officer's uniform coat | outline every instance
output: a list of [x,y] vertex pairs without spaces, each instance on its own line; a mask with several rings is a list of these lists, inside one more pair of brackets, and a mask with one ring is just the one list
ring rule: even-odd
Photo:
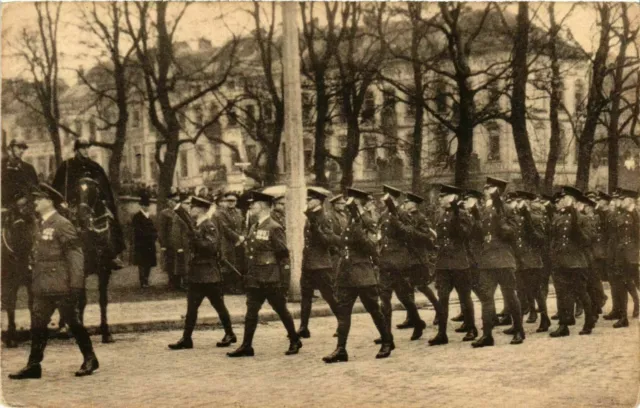
[[217,222],[211,219],[206,219],[195,227],[192,242],[192,250],[193,256],[191,262],[188,279],[190,283],[217,283],[221,282],[222,278],[220,270],[219,259],[221,251],[220,240],[220,228]]
[[262,285],[289,287],[290,274],[288,262],[289,255],[286,241],[285,228],[270,216],[264,220],[252,225],[247,236],[246,249],[247,274],[245,277],[245,286],[249,288],[261,287]]
[[38,178],[35,170],[33,166],[23,160],[6,158],[2,160],[1,194],[2,202],[2,207],[7,208],[11,207],[14,202],[17,195],[30,193],[38,184]]

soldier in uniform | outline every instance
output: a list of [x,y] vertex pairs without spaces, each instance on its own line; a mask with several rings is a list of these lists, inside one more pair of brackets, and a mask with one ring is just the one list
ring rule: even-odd
[[34,167],[21,159],[28,147],[27,143],[21,138],[16,138],[10,142],[7,149],[8,157],[2,159],[2,164],[1,191],[2,207],[6,209],[11,208],[17,199],[21,197],[28,197],[32,190],[38,186],[38,178]]
[[230,316],[225,304],[222,283],[222,276],[219,263],[221,251],[220,229],[217,221],[210,218],[207,213],[212,203],[199,197],[191,197],[191,216],[195,221],[195,227],[191,236],[192,258],[187,277],[188,284],[187,301],[187,310],[183,335],[177,343],[168,345],[170,349],[176,350],[193,348],[192,334],[196,325],[199,307],[206,296],[217,313],[225,331],[223,339],[215,345],[219,347],[228,347],[237,340],[232,328]]
[[189,274],[189,270],[191,255],[191,238],[194,228],[194,221],[189,214],[190,208],[190,195],[185,192],[180,192],[178,196],[179,204],[174,208],[175,215],[171,229],[171,246],[175,251],[175,272],[177,280],[184,281]]
[[471,345],[475,347],[494,346],[494,341],[492,333],[495,311],[495,304],[494,295],[497,285],[501,286],[504,294],[506,303],[516,331],[510,344],[519,344],[523,343],[525,336],[522,323],[520,303],[517,296],[515,274],[516,262],[512,247],[515,223],[512,214],[505,208],[500,195],[504,192],[508,182],[496,178],[488,177],[484,188],[485,200],[484,208],[480,211],[480,221],[475,223],[473,232],[482,242],[482,248],[477,257],[478,275],[475,291],[480,299],[482,307],[483,335]]
[[329,217],[335,234],[340,236],[344,230],[347,226],[348,222],[348,217],[345,211],[345,205],[346,201],[343,195],[339,194],[329,200],[332,206],[332,211]]
[[[588,257],[583,248],[590,246],[593,236],[593,232],[587,219],[577,211],[575,204],[582,194],[578,189],[568,186],[563,186],[561,192],[561,198],[559,204],[560,209],[554,218],[551,228],[551,257],[554,267],[554,283],[558,292],[559,318],[559,328],[550,334],[551,337],[561,337],[570,335],[568,326],[573,318],[573,298],[580,299],[583,305],[587,306],[591,304],[591,300],[587,291]],[[591,334],[595,324],[595,318],[592,308],[585,306],[585,322],[580,334],[585,335]]]
[[601,300],[600,308],[604,307],[608,298],[605,293],[602,282],[609,280],[607,263],[608,253],[607,245],[609,238],[608,220],[610,215],[609,204],[611,197],[610,195],[601,191],[587,195],[597,203],[594,210],[595,222],[595,237],[592,245],[593,259],[593,271],[598,281],[598,289],[600,290]]
[[471,297],[472,277],[471,273],[472,263],[469,254],[468,242],[472,223],[470,216],[460,205],[458,200],[462,198],[463,191],[456,187],[443,184],[440,189],[440,204],[442,211],[436,225],[437,243],[436,276],[436,284],[438,295],[443,311],[438,323],[439,329],[437,335],[428,342],[431,346],[447,344],[448,338],[446,333],[449,308],[449,297],[454,287],[458,294],[463,311],[465,334],[463,341],[472,341],[477,337],[478,332],[475,326],[475,314],[474,307]]
[[167,274],[169,279],[169,286],[174,289],[180,288],[180,277],[176,273],[176,250],[173,246],[173,243],[171,238],[173,225],[177,216],[175,211],[179,205],[177,199],[178,193],[174,192],[167,196],[166,206],[158,215],[158,239],[161,248],[162,266]]
[[612,273],[613,284],[612,295],[617,298],[619,319],[612,327],[617,328],[628,327],[629,324],[627,314],[628,297],[627,292],[631,294],[634,302],[633,317],[638,317],[638,298],[636,286],[636,277],[638,270],[640,243],[640,223],[638,214],[636,210],[636,201],[639,194],[635,191],[624,189],[618,189],[621,199],[619,215],[615,219],[615,232],[611,246],[613,252]]
[[334,294],[333,287],[335,276],[332,262],[329,249],[339,245],[339,237],[333,232],[332,227],[323,209],[323,203],[326,198],[324,193],[312,188],[307,188],[307,203],[306,218],[304,233],[304,245],[302,265],[302,272],[300,281],[301,293],[301,321],[298,333],[301,338],[310,338],[310,333],[308,326],[311,313],[314,290],[318,289],[334,314],[338,315],[337,304]]
[[[221,231],[222,257],[238,270],[244,269],[244,256],[242,244],[244,240],[245,228],[245,218],[236,206],[239,196],[237,192],[231,191],[227,191],[221,194],[220,207],[215,215],[220,224]],[[242,280],[229,266],[223,266],[222,270],[227,292],[237,294],[242,293]]]
[[369,194],[360,190],[350,188],[346,190],[349,198],[347,205],[350,205],[349,223],[342,234],[340,247],[342,252],[337,273],[336,290],[336,298],[338,302],[338,338],[337,347],[334,352],[322,358],[326,363],[347,362],[348,358],[346,346],[351,324],[351,316],[354,302],[359,298],[372,318],[382,340],[382,346],[375,358],[388,358],[395,347],[392,335],[388,328],[378,302],[378,292],[379,278],[371,257],[377,256],[377,245],[373,238],[377,232],[374,222],[364,215],[364,204],[371,199]]
[[32,273],[31,268],[31,252],[37,232],[36,220],[31,207],[31,199],[22,193],[18,193],[19,197],[7,211],[3,210],[2,218],[3,228],[2,234],[3,246],[1,254],[2,284],[2,309],[6,310],[8,319],[8,329],[4,342],[7,347],[12,348],[17,347],[15,313],[18,292],[21,285],[27,288],[29,312],[32,310],[33,296],[31,288]]
[[42,219],[34,250],[33,291],[35,297],[33,306],[31,334],[31,350],[26,367],[16,373],[8,375],[12,379],[41,378],[41,363],[43,359],[48,337],[47,326],[56,308],[69,326],[84,357],[84,362],[75,375],[80,376],[90,375],[100,367],[93,349],[90,337],[81,322],[77,306],[79,297],[84,290],[85,276],[83,269],[83,254],[76,229],[71,222],[56,212],[54,205],[60,204],[64,199],[61,194],[50,186],[42,183],[39,190],[34,193],[36,209]]
[[258,192],[253,192],[249,200],[250,204],[249,212],[257,218],[257,222],[250,227],[246,241],[247,273],[245,277],[245,286],[247,293],[247,310],[245,318],[245,331],[242,345],[235,352],[228,353],[228,357],[237,357],[254,356],[252,345],[254,334],[257,327],[259,311],[266,299],[279,316],[287,331],[290,343],[289,348],[284,354],[289,355],[298,354],[302,344],[296,331],[293,319],[287,307],[287,292],[290,281],[289,256],[284,227],[271,218],[271,207],[274,197]]
[[[413,298],[413,288],[409,280],[412,269],[415,265],[426,261],[421,261],[415,247],[409,245],[409,242],[418,241],[422,246],[426,245],[433,248],[433,243],[429,231],[423,232],[419,231],[412,226],[408,215],[399,209],[397,204],[403,192],[386,184],[383,188],[384,195],[382,201],[387,203],[387,209],[383,213],[380,219],[379,225],[381,237],[380,246],[380,289],[381,308],[389,331],[391,331],[392,313],[391,297],[394,292],[407,311],[407,316],[414,330],[410,340],[416,340],[420,339],[427,325],[421,318]],[[382,343],[382,338],[376,340],[377,345]]]
[[271,216],[273,220],[277,222],[286,230],[286,223],[285,200],[285,196],[281,195],[274,198],[272,212]]
[[90,159],[88,151],[90,144],[89,140],[79,139],[74,142],[74,148],[75,156],[63,162],[56,172],[52,185],[56,190],[61,192],[70,205],[75,205],[79,199],[76,195],[76,187],[81,177],[88,177],[97,182],[100,190],[104,195],[104,199],[107,207],[112,214],[115,220],[112,237],[113,261],[111,267],[114,270],[121,269],[123,266],[118,256],[125,248],[124,238],[122,228],[118,219],[118,213],[115,201],[108,178],[102,167],[97,163]]

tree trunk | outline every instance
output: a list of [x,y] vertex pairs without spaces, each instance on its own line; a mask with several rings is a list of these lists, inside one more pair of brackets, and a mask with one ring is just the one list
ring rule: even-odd
[[354,179],[354,161],[358,155],[360,142],[360,134],[358,120],[358,116],[348,118],[347,139],[347,146],[342,158],[341,168],[342,176],[340,184],[342,190],[352,186]]
[[560,107],[560,93],[562,85],[562,80],[557,52],[557,40],[559,28],[555,21],[554,4],[552,1],[548,6],[550,19],[550,46],[551,80],[550,107],[550,126],[551,130],[550,143],[545,172],[543,189],[546,194],[552,194],[556,168],[560,154],[567,154],[561,151],[559,111]]
[[329,109],[323,72],[315,72],[316,106],[315,138],[314,159],[314,169],[315,181],[317,185],[327,187],[328,183],[325,173],[326,149],[326,139],[325,128],[327,119],[328,107]]
[[455,163],[455,171],[454,182],[457,187],[466,187],[469,181],[470,171],[469,173],[471,156],[473,149],[473,127],[469,126],[460,126],[457,133],[457,147]]
[[162,161],[159,165],[158,194],[158,208],[164,208],[166,203],[167,197],[170,194],[173,183],[173,179],[177,162],[179,148],[178,139],[178,131],[175,131],[175,135],[167,137],[168,143],[167,143],[164,157]]
[[116,136],[111,151],[111,156],[109,160],[109,177],[114,197],[118,200],[121,185],[120,174],[120,167],[126,139],[126,133],[127,119],[120,119],[116,126]]
[[527,130],[526,105],[526,89],[528,77],[528,68],[527,61],[529,26],[528,3],[522,2],[518,4],[517,26],[512,57],[512,72],[513,88],[511,100],[511,121],[513,137],[521,172],[524,189],[535,192],[539,186],[539,176],[533,156]]
[[266,147],[268,153],[266,158],[264,179],[263,180],[266,186],[274,185],[278,178],[279,173],[278,162],[279,144],[271,143]]
[[61,165],[63,161],[61,144],[59,130],[57,123],[50,123],[48,127],[48,131],[50,136],[50,139],[53,145],[54,149],[54,155],[57,169]]
[[412,140],[411,160],[412,172],[411,186],[413,192],[419,192],[421,188],[422,162],[423,132],[423,126],[424,110],[421,103],[415,103],[415,120],[413,129]]

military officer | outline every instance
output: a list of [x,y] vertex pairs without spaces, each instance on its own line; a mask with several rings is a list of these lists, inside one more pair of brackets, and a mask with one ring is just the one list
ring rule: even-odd
[[81,368],[76,372],[76,376],[90,375],[100,367],[93,349],[91,340],[80,320],[77,306],[79,297],[84,289],[85,279],[83,268],[83,254],[76,229],[71,222],[56,212],[54,205],[63,202],[63,196],[49,185],[41,183],[40,189],[34,193],[35,208],[41,217],[41,223],[34,250],[33,291],[35,297],[33,306],[31,336],[31,350],[26,367],[16,373],[8,375],[12,379],[41,378],[41,366],[48,337],[47,326],[53,313],[57,309],[68,325],[75,338],[84,358]]
[[223,339],[215,345],[219,347],[228,347],[237,340],[232,328],[230,316],[225,304],[222,286],[222,277],[219,263],[221,250],[220,231],[218,223],[210,218],[207,213],[212,203],[200,197],[191,197],[191,216],[196,222],[191,240],[192,256],[191,263],[187,277],[188,284],[187,301],[187,311],[183,336],[177,343],[168,345],[170,349],[176,350],[193,348],[192,334],[197,321],[198,310],[205,297],[207,298],[216,311],[225,331]]
[[176,280],[185,281],[187,276],[189,275],[188,270],[190,265],[191,253],[191,237],[194,232],[194,221],[190,215],[190,204],[191,196],[185,192],[178,193],[178,205],[174,208],[175,214],[171,230],[171,246],[175,251],[175,268]]
[[285,200],[285,195],[281,195],[274,198],[272,212],[272,219],[280,224],[286,231],[286,223]]
[[214,217],[220,222],[221,233],[222,253],[223,258],[232,265],[224,265],[222,270],[225,284],[225,288],[228,293],[233,293],[237,294],[242,293],[242,280],[230,266],[232,266],[238,270],[244,270],[244,249],[242,245],[245,238],[245,218],[236,206],[238,201],[239,195],[237,192],[229,190],[222,193],[219,202],[220,206]]
[[613,296],[617,297],[619,319],[612,327],[617,328],[628,327],[627,307],[628,303],[627,292],[631,294],[634,302],[633,317],[638,317],[638,297],[636,287],[636,277],[638,270],[640,244],[640,223],[638,214],[636,210],[636,201],[639,195],[635,190],[619,189],[621,199],[619,215],[615,219],[615,232],[612,245],[614,258],[612,263],[613,283]]
[[347,226],[348,222],[348,217],[345,211],[345,206],[346,200],[342,194],[338,194],[329,200],[332,206],[332,211],[329,218],[331,222],[333,228],[336,235],[341,235],[344,230]]
[[1,196],[3,209],[10,209],[18,198],[28,196],[33,189],[37,187],[38,183],[38,178],[34,167],[21,159],[28,147],[27,143],[21,138],[15,138],[9,144],[7,148],[8,157],[2,160]]
[[596,268],[595,255],[595,247],[598,237],[598,230],[599,220],[595,210],[597,203],[593,200],[597,198],[597,193],[593,192],[587,192],[580,197],[577,203],[576,207],[580,213],[584,216],[590,228],[593,232],[593,238],[590,245],[584,249],[588,259],[589,267],[587,270],[587,289],[592,303],[591,304],[596,321],[598,320],[599,316],[602,312],[602,307],[606,301],[606,296]]
[[[551,257],[554,267],[554,283],[558,292],[559,318],[559,326],[554,332],[550,333],[550,337],[561,337],[570,335],[568,326],[573,316],[573,300],[572,295],[581,300],[582,304],[587,306],[591,304],[591,300],[587,291],[587,278],[588,258],[584,248],[590,246],[593,237],[593,233],[589,221],[577,211],[575,204],[582,194],[579,189],[569,186],[563,186],[561,192],[561,198],[559,204],[560,209],[554,218],[551,227]],[[585,335],[591,334],[595,324],[595,318],[592,308],[585,306],[585,322],[580,334]]]
[[443,311],[438,321],[439,329],[437,335],[428,342],[431,346],[447,344],[449,339],[446,335],[450,293],[455,288],[458,294],[463,311],[465,334],[463,341],[472,341],[477,337],[478,332],[475,326],[475,313],[471,295],[472,278],[471,273],[472,261],[469,255],[468,242],[472,224],[471,216],[460,206],[459,200],[463,197],[463,190],[449,185],[441,185],[439,199],[442,211],[437,221],[436,228],[437,240],[436,277],[436,284],[438,295]]
[[349,223],[341,236],[341,256],[337,273],[336,290],[339,311],[338,316],[338,338],[337,347],[334,352],[322,359],[327,363],[332,363],[348,361],[348,354],[346,348],[351,322],[351,316],[354,303],[359,298],[372,318],[382,340],[382,346],[375,358],[388,358],[395,347],[391,333],[388,328],[378,302],[378,291],[379,279],[372,258],[377,255],[377,245],[374,239],[376,232],[375,223],[364,215],[364,204],[371,199],[369,194],[361,190],[349,188],[347,191],[349,211]]
[[[419,340],[427,324],[421,319],[412,295],[413,289],[409,280],[412,267],[417,263],[421,262],[413,246],[409,246],[409,241],[420,240],[422,245],[428,245],[433,249],[433,243],[428,231],[419,237],[420,232],[411,225],[407,214],[400,210],[398,202],[403,192],[386,184],[383,188],[384,195],[381,200],[387,203],[388,207],[381,217],[379,224],[381,237],[380,246],[380,295],[382,312],[389,331],[391,331],[392,308],[391,299],[394,292],[407,311],[408,318],[414,330],[410,340]],[[381,344],[381,338],[375,342]]]
[[158,215],[158,240],[160,244],[162,266],[169,278],[169,286],[174,289],[179,289],[181,285],[180,282],[180,276],[176,274],[176,250],[173,246],[173,242],[171,238],[172,234],[172,227],[177,216],[175,211],[179,205],[177,200],[178,194],[176,191],[167,196],[166,206]]
[[505,297],[505,301],[515,327],[515,333],[510,344],[519,344],[523,343],[525,336],[522,324],[520,303],[517,296],[515,275],[516,261],[512,247],[515,223],[513,216],[504,206],[501,196],[509,182],[496,178],[488,177],[484,189],[485,200],[484,207],[480,212],[480,220],[475,223],[473,232],[482,242],[482,247],[477,257],[478,277],[475,290],[482,304],[483,335],[479,339],[472,343],[472,347],[494,346],[494,341],[492,333],[495,311],[494,295],[497,285],[501,286]]
[[609,238],[608,220],[610,215],[609,203],[611,199],[610,195],[601,191],[599,191],[589,197],[596,202],[595,211],[594,211],[596,220],[595,229],[595,235],[592,247],[593,257],[593,270],[598,279],[599,283],[598,287],[602,289],[601,293],[601,302],[600,307],[603,307],[607,300],[602,283],[609,280],[607,263],[608,253],[607,245]]
[[271,218],[272,196],[254,191],[249,199],[250,205],[249,212],[258,220],[250,227],[247,237],[246,245],[247,265],[247,274],[245,278],[245,286],[247,293],[247,310],[245,318],[245,331],[242,345],[235,352],[228,353],[228,357],[237,357],[254,356],[254,350],[252,346],[253,338],[257,325],[259,312],[265,300],[269,302],[282,321],[287,331],[290,343],[289,348],[284,354],[289,355],[298,354],[302,344],[296,331],[293,319],[287,307],[287,300],[286,293],[290,282],[289,257],[284,227]]
[[333,286],[335,278],[330,252],[330,248],[339,246],[339,236],[335,234],[323,208],[323,203],[327,197],[324,192],[313,188],[307,188],[307,203],[306,218],[304,233],[304,245],[302,265],[302,272],[300,281],[301,293],[301,321],[298,333],[301,338],[310,338],[310,332],[308,326],[311,313],[314,290],[318,289],[336,317],[338,313],[336,300],[334,296]]

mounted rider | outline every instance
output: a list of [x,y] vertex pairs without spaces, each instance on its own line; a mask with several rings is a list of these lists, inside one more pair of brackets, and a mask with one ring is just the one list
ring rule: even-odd
[[29,196],[30,192],[38,186],[38,178],[34,167],[21,159],[28,146],[24,139],[20,138],[14,138],[7,147],[7,157],[2,159],[1,197],[2,201],[2,208],[9,209],[13,207],[18,197]]

